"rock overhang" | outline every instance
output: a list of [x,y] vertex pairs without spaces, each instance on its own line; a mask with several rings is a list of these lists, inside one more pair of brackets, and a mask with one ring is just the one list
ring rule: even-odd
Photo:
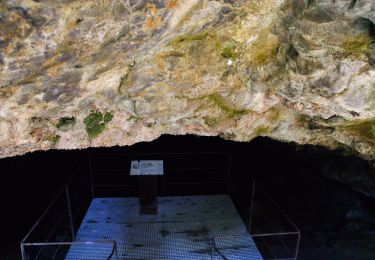
[[137,1],[36,1],[28,0],[8,1],[0,3],[0,132],[0,158],[37,150],[60,149],[76,149],[90,147],[122,146],[155,139],[164,134],[217,136],[236,141],[249,141],[258,136],[268,136],[274,139],[302,144],[315,144],[333,148],[341,147],[354,152],[367,159],[375,159],[375,37],[374,30],[375,4],[370,1],[359,1],[350,7],[350,1],[286,1],[282,0],[224,1],[171,0]]

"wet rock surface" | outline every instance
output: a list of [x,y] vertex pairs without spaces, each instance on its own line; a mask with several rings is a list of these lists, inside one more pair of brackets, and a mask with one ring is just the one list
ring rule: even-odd
[[[56,1],[6,0],[0,2],[0,158],[39,150],[131,145],[137,142],[154,140],[163,134],[218,136],[235,141],[249,141],[258,136],[268,136],[274,139],[305,144],[319,144],[331,148],[339,147],[353,150],[366,159],[375,159],[375,5],[374,1],[323,0],[311,1],[257,0],[223,1],[171,0],[130,1],[120,0]],[[111,115],[111,120],[99,120],[94,134],[88,130],[86,117],[95,114]],[[75,123],[63,128],[57,127],[62,118],[74,118]]]

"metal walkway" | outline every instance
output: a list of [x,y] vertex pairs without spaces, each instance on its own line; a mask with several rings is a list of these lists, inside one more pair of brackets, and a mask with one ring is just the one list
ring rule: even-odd
[[[116,241],[119,258],[128,260],[147,259],[205,260],[211,259],[211,253],[213,252],[213,259],[254,260],[262,258],[257,248],[228,195],[210,195],[205,196],[162,197],[158,198],[159,209],[157,215],[139,215],[139,209],[138,198],[97,198],[93,200],[79,229],[76,236],[76,241],[111,240]],[[94,245],[82,247],[78,244],[72,246],[67,255],[66,260],[81,259],[95,259],[94,255],[109,255],[111,251],[110,247]],[[214,240],[216,251],[212,251]]]

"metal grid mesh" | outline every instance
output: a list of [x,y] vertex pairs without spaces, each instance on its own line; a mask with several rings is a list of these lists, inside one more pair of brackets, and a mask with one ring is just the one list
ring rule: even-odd
[[[236,239],[224,239],[218,240],[218,246],[224,249],[228,259],[262,259],[254,243],[248,234],[246,228],[234,207],[229,197],[224,195],[165,197],[159,199],[159,211],[157,215],[139,215],[139,206],[137,198],[104,198],[94,199],[81,225],[76,237],[78,241],[101,239],[108,239],[117,241],[119,259],[211,259],[212,245],[211,237],[223,237],[236,236]],[[85,251],[76,250],[69,252],[69,259],[80,258]],[[214,259],[219,259],[216,255]],[[243,236],[240,240],[239,236]]]
[[[249,236],[239,236],[237,237],[220,237],[214,238],[215,248],[213,255],[213,259],[220,259],[220,260],[224,259],[243,260],[256,259],[260,259],[258,250],[251,237]],[[224,256],[225,258],[221,257]]]
[[83,260],[104,259],[116,259],[116,254],[114,246],[114,244],[110,243],[99,243],[91,242],[93,243],[78,244],[74,244],[70,246],[67,256],[66,255],[65,260]]

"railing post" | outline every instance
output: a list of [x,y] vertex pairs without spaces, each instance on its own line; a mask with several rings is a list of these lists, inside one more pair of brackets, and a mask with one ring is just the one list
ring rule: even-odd
[[253,211],[253,207],[255,195],[255,190],[256,186],[255,185],[255,181],[252,181],[251,197],[250,206],[250,212],[248,225],[248,229],[250,236],[251,234],[252,221]]
[[69,193],[69,188],[67,184],[65,187],[65,190],[67,201],[68,214],[70,229],[71,229],[72,237],[73,241],[75,241],[75,234],[74,229],[73,216],[71,206],[70,196]]
[[300,240],[301,234],[302,233],[298,232],[298,235],[296,249],[295,256],[295,260],[297,260],[299,249]]
[[88,156],[89,169],[90,179],[91,192],[92,198],[93,200],[95,197],[94,189],[93,180],[93,174],[91,153],[89,153]]
[[21,254],[22,260],[27,260],[27,258],[23,242],[21,242]]
[[[162,195],[163,199],[166,195],[165,184],[165,174],[164,174],[161,176],[161,180],[162,184],[161,182]],[[162,154],[162,159],[164,165],[165,156],[164,151]],[[165,168],[164,169],[164,173],[167,173],[165,171]],[[165,165],[163,166],[165,167]]]
[[230,197],[231,187],[231,177],[232,171],[231,173],[232,169],[232,156],[231,152],[229,152],[228,157],[228,169],[227,186],[227,193]]

